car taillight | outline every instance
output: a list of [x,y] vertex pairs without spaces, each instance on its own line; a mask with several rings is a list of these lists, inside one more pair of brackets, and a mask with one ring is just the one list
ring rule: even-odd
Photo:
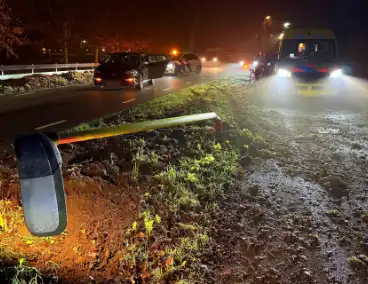
[[95,80],[97,82],[102,82],[102,78],[96,77]]
[[323,68],[322,68],[318,71],[321,72],[325,73],[329,71],[329,69],[325,67]]
[[292,72],[296,73],[300,73],[305,71],[304,70],[298,67],[294,67],[292,70]]

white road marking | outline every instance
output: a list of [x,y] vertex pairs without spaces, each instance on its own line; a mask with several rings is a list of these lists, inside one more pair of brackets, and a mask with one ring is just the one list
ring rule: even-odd
[[167,88],[162,90],[165,92],[168,91],[172,88]]
[[127,104],[127,103],[137,100],[134,98],[126,101],[123,101],[122,104]]
[[23,93],[15,95],[16,96],[22,96],[30,94],[33,94],[37,92],[26,92],[28,93]]
[[60,124],[65,122],[68,120],[62,120],[55,122],[41,126],[40,126],[36,128],[35,129],[35,130],[39,130],[52,126]]

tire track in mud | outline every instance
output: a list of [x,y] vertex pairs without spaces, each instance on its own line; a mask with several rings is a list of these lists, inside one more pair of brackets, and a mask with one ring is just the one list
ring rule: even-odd
[[[260,164],[253,169],[253,173],[246,176],[245,181],[250,186],[245,186],[243,190],[248,190],[255,185],[259,186],[265,195],[270,197],[270,202],[286,209],[284,217],[290,214],[306,214],[313,232],[306,231],[301,233],[303,239],[312,234],[316,236],[318,250],[309,250],[306,266],[311,269],[313,278],[312,283],[365,283],[364,276],[352,269],[348,260],[352,253],[356,253],[359,245],[348,235],[357,233],[357,226],[361,226],[359,233],[364,234],[367,226],[358,220],[353,219],[352,214],[368,211],[365,201],[367,181],[366,177],[367,161],[367,138],[368,128],[364,114],[344,112],[307,113],[290,110],[278,109],[261,109],[258,114],[260,118],[259,131],[266,129],[264,135],[266,140],[272,143],[276,151],[280,150],[289,155]],[[330,218],[334,212],[339,212],[339,218]]]

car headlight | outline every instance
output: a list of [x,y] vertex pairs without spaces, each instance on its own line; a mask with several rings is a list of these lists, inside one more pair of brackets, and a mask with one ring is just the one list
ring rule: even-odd
[[168,65],[167,63],[167,69],[172,69],[174,67],[173,63],[169,63]]
[[240,62],[239,60],[239,65],[242,66],[244,65],[244,61],[242,59]]
[[277,74],[281,77],[291,77],[291,72],[285,69],[279,69]]
[[342,69],[339,69],[335,70],[330,73],[330,77],[333,78],[337,78],[342,76],[343,74],[343,73]]
[[138,72],[137,70],[132,70],[125,72],[125,73],[131,76],[135,76],[139,73]]
[[257,67],[259,64],[259,62],[257,61],[255,61],[252,63],[253,67]]

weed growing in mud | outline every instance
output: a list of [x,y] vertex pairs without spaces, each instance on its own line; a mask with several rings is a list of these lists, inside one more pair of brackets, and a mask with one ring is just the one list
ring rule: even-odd
[[156,214],[154,217],[149,211],[145,211],[142,213],[143,217],[145,231],[147,236],[150,236],[152,232],[154,223],[160,224],[161,222],[161,218]]
[[16,284],[30,283],[31,284],[44,283],[44,281],[45,277],[36,269],[25,265],[25,259],[21,258],[17,266],[10,267],[0,268],[0,272],[3,276],[3,280],[5,280],[9,283]]
[[135,159],[133,162],[133,166],[131,176],[133,181],[137,181],[138,180],[139,172],[139,166],[137,161]]

